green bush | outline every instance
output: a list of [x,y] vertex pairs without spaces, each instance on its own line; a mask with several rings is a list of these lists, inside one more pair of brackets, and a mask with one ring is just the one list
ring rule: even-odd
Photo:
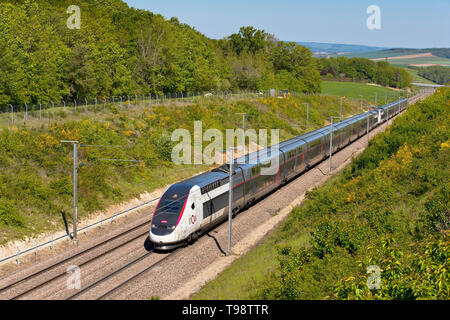
[[354,223],[348,222],[349,221],[344,222],[334,221],[333,220],[320,224],[315,231],[311,233],[314,252],[319,258],[323,258],[327,254],[333,254],[338,246],[346,250],[350,254],[355,254],[361,246],[361,237],[364,233],[362,228]]
[[441,187],[433,194],[427,200],[424,205],[423,219],[428,227],[433,231],[448,230],[450,225],[450,185],[447,183]]
[[14,202],[14,201],[4,199],[0,199],[0,225],[3,225],[16,227],[20,227],[24,225],[23,219],[19,216],[18,211]]

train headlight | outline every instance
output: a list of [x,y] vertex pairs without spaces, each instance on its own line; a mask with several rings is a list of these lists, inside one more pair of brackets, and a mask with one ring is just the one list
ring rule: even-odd
[[158,227],[154,224],[152,224],[152,228],[155,228]]

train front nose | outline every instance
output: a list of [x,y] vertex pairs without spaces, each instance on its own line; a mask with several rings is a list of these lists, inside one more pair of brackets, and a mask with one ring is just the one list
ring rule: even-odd
[[151,226],[150,237],[151,241],[158,245],[177,242],[183,239],[178,239],[177,233],[175,232],[176,228],[182,217],[191,186],[180,184],[175,184],[168,189],[161,198],[159,203],[155,211]]
[[159,220],[156,216],[151,227],[151,232],[155,235],[161,236],[165,236],[170,234],[174,231],[176,227],[175,223],[173,223],[173,221],[166,220],[165,218],[159,218]]

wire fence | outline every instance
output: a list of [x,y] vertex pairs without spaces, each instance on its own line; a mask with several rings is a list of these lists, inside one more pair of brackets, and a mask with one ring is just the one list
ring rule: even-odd
[[[52,240],[39,244],[37,239],[35,246],[25,249],[21,251],[19,247],[17,247],[17,253],[13,255],[0,259],[0,265],[14,259],[16,260],[16,264],[20,264],[20,256],[29,253],[34,252],[36,257],[38,256],[38,250],[49,246],[52,251],[55,243],[59,242],[65,239],[69,240],[72,239],[73,234],[70,232],[65,233],[67,234],[54,238],[52,235]],[[85,232],[87,233],[89,229],[94,227],[98,227],[102,228],[104,224],[108,222],[113,223],[115,219],[128,214],[159,201],[160,198],[157,198],[146,201],[141,204],[118,213],[115,212],[112,216],[104,219],[102,218],[98,221],[77,230],[80,233]]]
[[270,91],[257,91],[250,90],[246,91],[226,91],[183,93],[171,93],[159,95],[157,94],[147,94],[92,98],[88,98],[68,100],[30,103],[1,105],[0,108],[0,114],[9,114],[11,123],[18,121],[26,121],[32,118],[42,119],[51,116],[60,111],[68,111],[83,112],[92,111],[96,112],[109,110],[112,106],[125,109],[134,107],[139,105],[144,106],[160,105],[170,103],[194,103],[202,99],[222,98],[223,99],[265,96],[269,95]]
[[26,123],[30,121],[36,122],[47,120],[51,120],[67,116],[66,112],[71,111],[75,113],[98,112],[105,112],[117,108],[125,110],[140,106],[148,107],[172,103],[179,104],[188,104],[211,99],[233,99],[257,97],[302,96],[329,96],[326,94],[304,93],[300,93],[284,90],[271,89],[266,91],[249,90],[231,91],[193,92],[170,93],[158,95],[159,94],[139,94],[119,96],[76,99],[70,100],[29,103],[18,104],[0,105],[0,125],[12,126],[18,123]]

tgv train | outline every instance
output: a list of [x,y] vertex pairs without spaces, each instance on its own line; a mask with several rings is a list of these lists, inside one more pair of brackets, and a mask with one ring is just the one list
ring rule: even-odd
[[[203,233],[226,219],[229,211],[229,163],[210,171],[193,177],[170,186],[160,199],[152,219],[150,233],[150,240],[154,245],[156,249],[167,250],[192,242]],[[330,137],[331,125],[322,128],[291,139],[259,151],[251,153],[234,160],[233,165],[232,190],[232,210],[234,214],[249,207],[256,201],[318,163],[330,156]],[[367,133],[367,129],[372,130],[379,125],[403,111],[408,105],[408,99],[403,99],[388,104],[373,110],[359,114],[333,124],[332,147],[333,153],[343,148]],[[275,171],[272,164],[276,164]]]

